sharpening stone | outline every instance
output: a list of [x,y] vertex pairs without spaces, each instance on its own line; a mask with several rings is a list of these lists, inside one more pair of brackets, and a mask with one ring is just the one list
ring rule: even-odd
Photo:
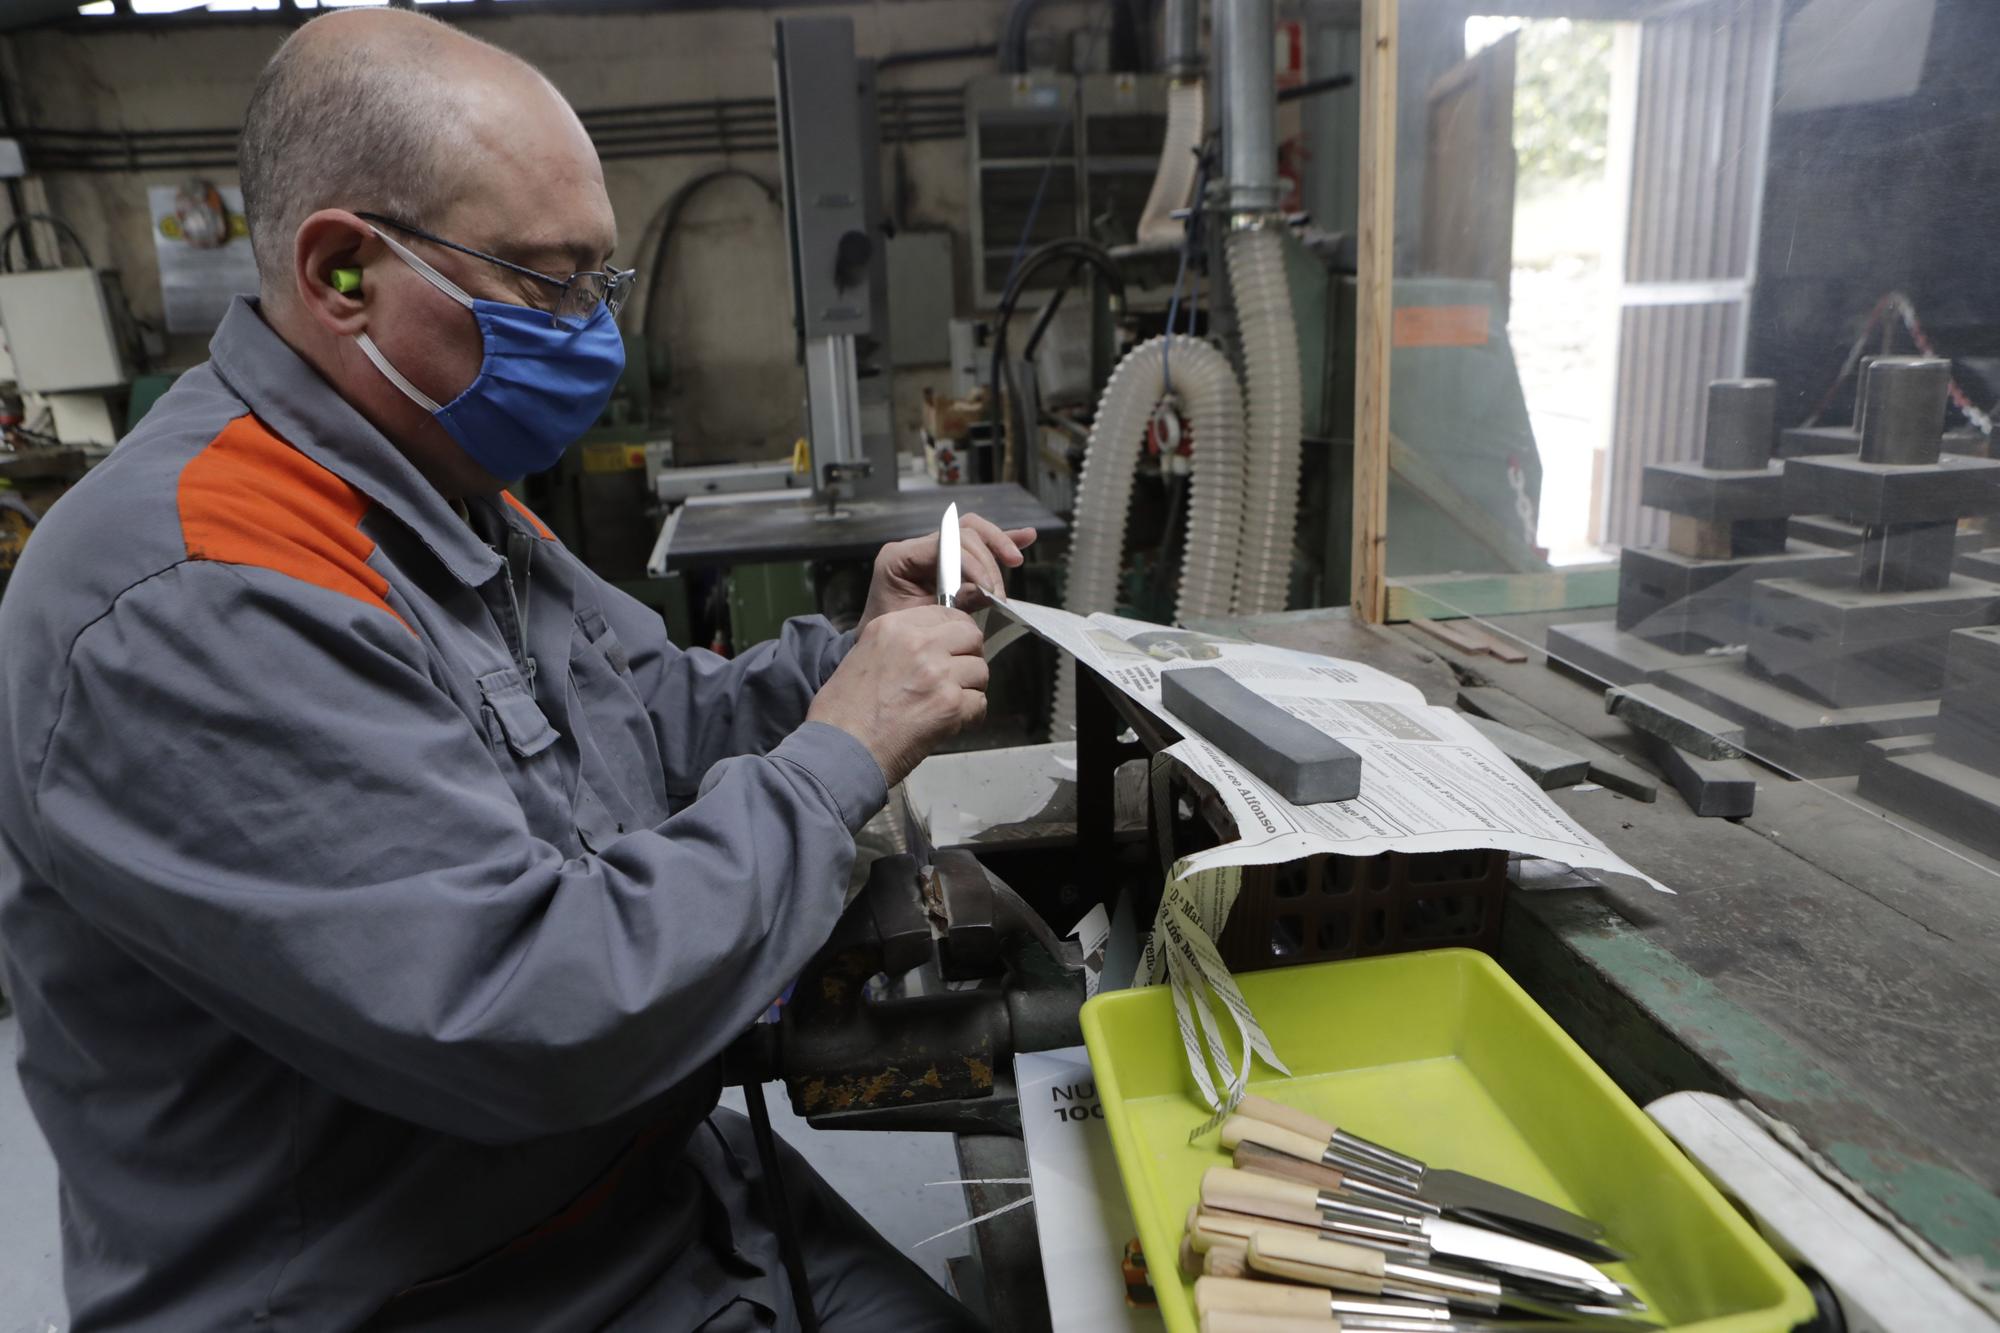
[[1648,751],[1665,776],[1687,803],[1694,814],[1701,817],[1743,818],[1753,813],[1759,770],[1744,759],[1712,759],[1690,754],[1655,736],[1647,736]]
[[1554,790],[1575,785],[1585,780],[1590,762],[1583,757],[1503,724],[1475,714],[1468,714],[1466,720],[1543,790]]
[[1351,800],[1359,794],[1362,762],[1358,754],[1310,724],[1296,718],[1216,667],[1193,667],[1162,672],[1162,702],[1165,708],[1223,751],[1285,799],[1297,805]]
[[1606,710],[1639,731],[1703,759],[1718,760],[1738,758],[1743,754],[1744,726],[1652,683],[1641,683],[1606,691]]

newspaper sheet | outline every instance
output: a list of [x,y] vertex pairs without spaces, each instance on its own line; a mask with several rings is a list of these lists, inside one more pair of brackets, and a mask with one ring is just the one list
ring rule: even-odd
[[[1015,1069],[1024,1144],[1032,1185],[1038,1237],[1054,1333],[1158,1333],[1164,1326],[1156,1307],[1131,1304],[1124,1269],[1128,1247],[1135,1246],[1136,1233],[1085,1048],[1080,1046],[1055,1051],[1016,1054]],[[1159,1260],[1170,1267],[1172,1255]]]
[[[1255,1058],[1285,1072],[1213,945],[1241,888],[1241,867],[1276,863],[1322,853],[1369,857],[1378,853],[1495,849],[1638,880],[1665,893],[1672,891],[1629,865],[1578,824],[1454,710],[1428,705],[1417,688],[1368,665],[1100,614],[1088,616],[1011,600],[1001,610],[1072,655],[1186,737],[1165,752],[1215,791],[1237,826],[1237,839],[1183,859],[1174,868],[1134,984],[1170,984],[1195,1083],[1217,1114],[1198,1134],[1217,1122],[1239,1101]],[[1297,807],[1271,791],[1161,705],[1161,673],[1196,666],[1217,667],[1290,713],[1343,742],[1363,757],[1361,792],[1351,801]]]

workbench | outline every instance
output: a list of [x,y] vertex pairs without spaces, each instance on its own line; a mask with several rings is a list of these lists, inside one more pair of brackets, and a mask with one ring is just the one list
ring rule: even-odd
[[[1550,793],[1555,801],[1624,858],[1676,890],[1674,898],[1621,884],[1512,893],[1500,962],[1638,1104],[1686,1088],[1743,1098],[1796,1129],[1803,1144],[1861,1185],[1919,1247],[1929,1247],[1971,1287],[2000,1291],[2000,1023],[2000,864],[1917,830],[1855,796],[1853,779],[1804,783],[1770,773],[1760,782],[1754,815],[1739,821],[1697,818],[1663,778],[1651,803],[1589,785]],[[1596,610],[1496,617],[1480,623],[1531,650],[1524,664],[1461,654],[1409,626],[1367,627],[1331,610],[1204,622],[1192,627],[1373,664],[1418,684],[1432,704],[1453,704],[1461,687],[1489,687],[1538,712],[1575,752],[1657,776],[1637,737],[1604,710],[1603,687],[1550,668],[1540,648],[1547,625],[1602,616]],[[992,1143],[974,1150],[981,1177],[1015,1175]],[[1019,1299],[1024,1283],[995,1271],[986,1246],[989,1282]],[[1041,1312],[1005,1327],[1038,1328]],[[1025,1260],[1037,1263],[1029,1219]]]
[[884,543],[936,532],[947,505],[956,502],[962,515],[980,515],[1004,529],[1031,528],[1044,537],[1064,532],[1065,523],[1024,488],[1010,482],[943,486],[916,481],[887,497],[843,500],[832,509],[814,496],[780,492],[754,497],[733,496],[695,497],[676,511],[662,540],[665,568],[673,570],[785,560],[872,558]]

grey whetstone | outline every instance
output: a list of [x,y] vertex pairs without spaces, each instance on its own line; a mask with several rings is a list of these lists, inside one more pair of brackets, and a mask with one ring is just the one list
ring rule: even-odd
[[1552,790],[1572,786],[1585,780],[1590,761],[1581,756],[1492,720],[1475,715],[1467,715],[1467,721],[1544,790]]
[[1605,695],[1606,710],[1634,729],[1701,758],[1719,760],[1740,758],[1743,754],[1744,726],[1649,682],[1608,689]]
[[1298,805],[1351,800],[1360,793],[1361,757],[1317,728],[1282,710],[1217,668],[1197,667],[1162,672],[1162,703],[1168,711],[1184,721],[1288,801]]
[[1753,814],[1759,768],[1742,758],[1712,759],[1689,753],[1656,736],[1647,736],[1647,743],[1652,756],[1664,775],[1680,794],[1695,814],[1702,817],[1743,818]]
[[1486,718],[1565,749],[1572,736],[1586,745],[1587,780],[1634,800],[1649,804],[1657,799],[1658,787],[1638,771],[1614,758],[1601,747],[1502,690],[1491,687],[1463,687],[1457,692],[1457,703],[1463,712]]

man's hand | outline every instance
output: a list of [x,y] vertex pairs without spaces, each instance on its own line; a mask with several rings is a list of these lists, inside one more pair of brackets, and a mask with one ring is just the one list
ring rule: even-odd
[[[859,623],[865,629],[875,618],[904,608],[936,604],[939,536],[932,535],[885,545],[877,555],[868,599]],[[962,573],[964,582],[957,592],[955,606],[968,611],[985,604],[984,591],[1001,592],[1003,567],[1012,568],[1023,563],[1022,549],[1032,544],[1036,535],[1032,529],[1001,530],[989,520],[968,514],[961,519]]]
[[981,630],[965,612],[931,603],[889,611],[863,625],[851,650],[814,698],[807,719],[832,725],[854,736],[872,753],[890,787],[902,780],[935,745],[985,717],[988,673]]

